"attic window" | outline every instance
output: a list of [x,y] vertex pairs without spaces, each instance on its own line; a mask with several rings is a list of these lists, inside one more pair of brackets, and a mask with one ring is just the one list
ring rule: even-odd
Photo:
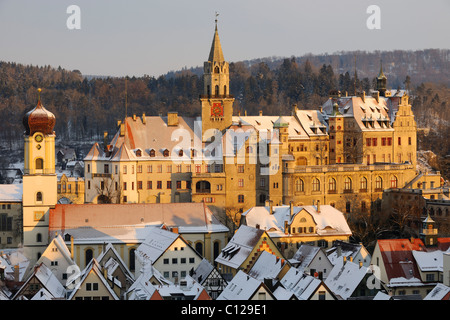
[[183,149],[179,150],[178,154],[181,158],[183,155],[183,150],[181,150]]
[[169,155],[169,150],[167,149],[166,148],[163,152],[163,156],[166,157],[170,156]]
[[151,149],[149,153],[150,157],[155,157],[155,150],[153,149]]
[[139,148],[137,151],[136,149],[136,153],[135,151],[137,157],[141,157],[142,156],[142,152]]

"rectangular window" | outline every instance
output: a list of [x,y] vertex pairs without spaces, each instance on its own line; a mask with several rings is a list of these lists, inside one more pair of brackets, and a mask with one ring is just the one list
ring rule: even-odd
[[172,173],[172,165],[167,165],[167,173]]
[[167,181],[167,189],[171,189],[172,187],[171,181]]
[[138,190],[142,190],[142,181],[138,181],[137,184],[137,188]]
[[147,173],[152,173],[152,165],[147,165]]
[[373,138],[372,141],[373,146],[377,146],[377,138]]
[[182,188],[182,184],[181,181],[177,181],[176,183],[176,187],[177,189],[181,189]]
[[260,178],[260,187],[265,187],[265,180],[266,182],[265,178]]
[[147,189],[152,189],[152,181],[147,181]]
[[238,173],[244,173],[244,165],[238,165]]
[[108,164],[104,164],[104,173],[107,174],[109,173],[109,165]]
[[401,137],[398,137],[398,145],[401,145]]
[[158,173],[162,173],[162,165],[158,165],[157,167],[157,171]]
[[244,195],[238,195],[238,203],[244,203]]
[[142,173],[142,165],[138,165],[137,168],[137,173]]
[[157,181],[157,189],[162,189],[162,181]]
[[372,142],[371,138],[366,138],[366,146],[371,146],[371,142]]
[[176,168],[177,172],[177,173],[181,173],[182,171],[182,165],[178,165],[176,166],[177,170]]
[[386,138],[382,137],[384,138],[381,138],[381,144],[382,146],[386,146]]
[[123,185],[123,190],[127,190],[127,182],[124,182]]
[[244,187],[244,179],[239,179],[238,182],[238,187]]
[[408,144],[411,145],[412,144],[412,140],[411,137],[408,137]]
[[195,165],[195,172],[197,173],[201,173],[201,165]]
[[393,138],[389,137],[387,139],[387,145],[390,146],[392,145],[392,139]]
[[127,174],[127,166],[125,165],[123,165],[123,174]]

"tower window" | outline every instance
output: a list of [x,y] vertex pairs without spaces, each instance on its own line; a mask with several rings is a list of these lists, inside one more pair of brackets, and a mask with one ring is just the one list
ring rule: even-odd
[[36,197],[36,201],[42,202],[43,200],[42,192],[37,192]]
[[214,73],[219,73],[220,71],[219,72],[219,68],[217,65],[214,69]]
[[219,87],[217,84],[215,87],[215,95],[218,96],[219,94]]
[[35,165],[36,169],[43,169],[43,159],[41,158],[37,158],[35,162]]

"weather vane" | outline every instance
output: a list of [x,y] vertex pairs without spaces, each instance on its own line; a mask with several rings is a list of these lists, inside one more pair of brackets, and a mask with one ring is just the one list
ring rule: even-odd
[[215,14],[215,18],[216,16],[215,21],[217,27],[217,20],[218,22],[217,16],[218,18],[219,14],[216,10]]

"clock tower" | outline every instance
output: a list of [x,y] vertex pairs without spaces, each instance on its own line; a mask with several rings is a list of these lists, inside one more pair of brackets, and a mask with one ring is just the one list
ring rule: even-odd
[[204,73],[203,77],[204,91],[200,98],[202,106],[202,141],[207,142],[217,131],[221,131],[232,125],[233,106],[234,98],[229,93],[229,64],[225,61],[218,33],[217,24],[217,18],[216,20],[215,31],[208,61],[204,62]]
[[24,115],[23,124],[25,128],[24,137],[24,164],[23,187],[23,237],[24,252],[27,257],[32,263],[36,262],[49,244],[49,236],[48,232],[49,224],[49,209],[55,206],[57,202],[57,177],[55,173],[55,134],[53,130],[55,123],[55,116],[42,105],[40,97],[40,89],[38,89],[39,95],[38,101],[36,107]]

